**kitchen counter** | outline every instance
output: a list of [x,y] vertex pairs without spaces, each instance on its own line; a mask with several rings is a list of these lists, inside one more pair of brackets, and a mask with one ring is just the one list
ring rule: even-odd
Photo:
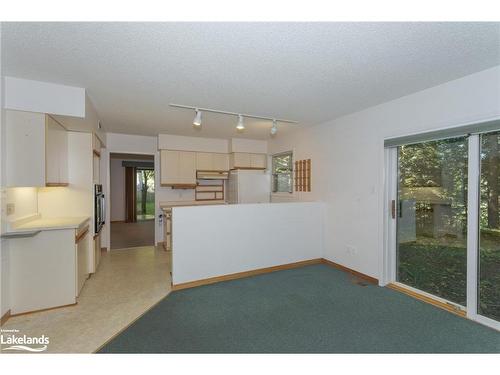
[[68,217],[46,218],[41,217],[41,215],[34,215],[17,220],[10,225],[9,230],[4,234],[9,234],[32,231],[45,230],[76,229],[77,229],[89,223],[91,217]]
[[212,201],[168,201],[160,202],[159,206],[163,210],[167,210],[173,207],[193,206],[204,205],[223,205],[228,204],[223,200],[216,200]]

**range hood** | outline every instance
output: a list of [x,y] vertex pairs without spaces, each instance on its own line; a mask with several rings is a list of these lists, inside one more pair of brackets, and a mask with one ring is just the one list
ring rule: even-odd
[[214,180],[227,179],[228,177],[228,172],[226,171],[197,171],[197,179]]

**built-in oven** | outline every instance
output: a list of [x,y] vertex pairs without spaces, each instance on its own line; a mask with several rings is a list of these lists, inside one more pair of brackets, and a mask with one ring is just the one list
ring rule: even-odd
[[95,184],[94,187],[95,198],[94,199],[94,234],[97,235],[101,230],[105,223],[105,198],[101,184]]

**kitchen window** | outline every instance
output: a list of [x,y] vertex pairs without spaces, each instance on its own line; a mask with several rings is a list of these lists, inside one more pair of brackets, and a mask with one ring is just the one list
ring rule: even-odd
[[292,176],[293,170],[292,165],[293,161],[293,153],[291,151],[283,153],[272,155],[272,189],[273,193],[283,193],[281,192],[292,193],[293,191]]

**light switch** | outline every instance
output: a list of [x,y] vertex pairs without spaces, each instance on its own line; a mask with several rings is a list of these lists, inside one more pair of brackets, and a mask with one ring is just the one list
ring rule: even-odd
[[13,203],[7,203],[6,208],[7,213],[6,211],[7,216],[11,215],[15,213],[15,204]]

